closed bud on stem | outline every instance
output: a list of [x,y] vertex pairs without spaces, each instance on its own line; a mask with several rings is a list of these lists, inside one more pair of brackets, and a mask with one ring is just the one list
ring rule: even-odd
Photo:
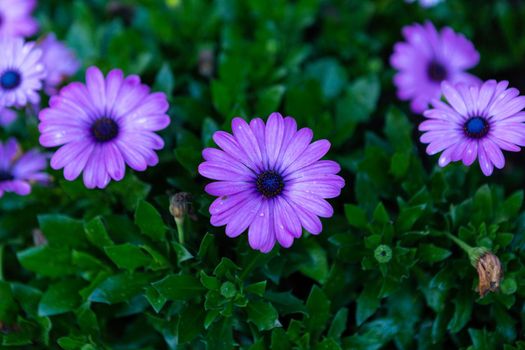
[[174,218],[177,228],[179,237],[179,241],[181,244],[184,243],[184,221],[186,216],[188,216],[194,220],[196,219],[193,209],[192,200],[192,194],[185,192],[180,192],[170,196],[170,205],[169,209],[171,214]]

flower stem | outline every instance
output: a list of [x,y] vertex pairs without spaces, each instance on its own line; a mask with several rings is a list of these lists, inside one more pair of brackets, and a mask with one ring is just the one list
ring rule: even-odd
[[465,251],[468,255],[472,266],[476,268],[478,262],[481,256],[482,256],[489,251],[487,249],[483,247],[473,247],[469,245],[462,240],[455,236],[447,232],[443,232],[444,235],[448,238],[455,242],[459,247]]
[[184,220],[179,219],[175,219],[176,224],[178,233],[178,239],[180,244],[184,244]]
[[447,232],[443,232],[443,234],[453,241],[462,249],[469,255],[473,248],[462,240],[455,236]]

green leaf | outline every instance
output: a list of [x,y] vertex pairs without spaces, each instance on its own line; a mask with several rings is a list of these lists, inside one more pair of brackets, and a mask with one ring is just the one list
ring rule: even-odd
[[515,192],[505,200],[501,208],[501,212],[505,215],[505,219],[511,218],[517,216],[523,204],[524,196],[524,190],[519,191]]
[[109,236],[106,229],[101,217],[96,217],[84,225],[84,230],[87,237],[90,242],[94,245],[102,249],[102,248],[113,245],[113,242]]
[[312,63],[306,67],[306,73],[307,77],[311,77],[319,81],[323,95],[327,98],[334,98],[340,93],[347,82],[347,75],[345,70],[338,61],[332,58],[323,58]]
[[393,156],[391,161],[390,168],[390,172],[397,178],[401,178],[405,176],[409,168],[410,162],[410,154],[409,154],[402,152],[396,152]]
[[419,220],[423,213],[426,208],[426,204],[421,204],[423,205],[419,205],[408,207],[402,209],[398,218],[396,222],[396,229],[400,234],[409,230],[413,227],[417,220]]
[[182,312],[180,316],[180,320],[178,326],[178,332],[180,343],[183,344],[192,340],[201,332],[203,331],[203,325],[205,317],[205,313],[201,305],[195,304],[189,304]]
[[233,349],[233,335],[232,318],[225,318],[211,325],[206,337],[206,350],[229,350]]
[[161,216],[157,210],[152,205],[142,199],[138,204],[135,213],[135,222],[141,230],[141,232],[149,236],[153,239],[159,241],[165,239],[166,228],[163,221]]
[[46,245],[27,249],[17,253],[17,256],[20,263],[25,269],[32,271],[43,276],[52,277],[60,277],[72,274],[74,271],[74,267],[72,266],[71,251],[65,247],[55,248]]
[[200,273],[200,280],[202,285],[208,289],[212,290],[219,291],[220,286],[220,282],[218,278],[212,276],[208,276],[205,272],[201,270]]
[[88,271],[97,272],[100,270],[109,270],[111,269],[107,266],[100,260],[89,254],[80,251],[72,250],[72,263],[78,270],[83,271]]
[[379,223],[386,224],[390,222],[390,218],[388,213],[386,209],[383,204],[383,203],[380,202],[377,206],[375,210],[374,209],[373,218],[374,220]]
[[167,301],[167,298],[159,293],[154,287],[150,286],[146,288],[145,295],[146,298],[150,304],[154,309],[156,313],[159,313]]
[[363,290],[357,299],[356,322],[358,326],[359,326],[371,316],[375,313],[378,308],[380,304],[379,292],[380,284],[376,282],[377,283],[370,283],[366,284]]
[[206,146],[212,146],[212,142],[213,134],[220,129],[216,121],[210,118],[205,118],[202,124],[202,144]]
[[151,185],[141,181],[133,174],[127,174],[124,179],[118,182],[114,181],[110,183],[107,190],[119,195],[120,200],[127,210],[131,211],[134,210],[137,204],[137,201],[145,199],[151,189]]
[[324,282],[328,276],[329,272],[328,268],[327,251],[317,243],[317,241],[311,239],[309,240],[303,240],[301,244],[305,252],[302,259],[299,264],[299,270],[305,275],[319,282]]
[[0,281],[0,320],[6,323],[10,323],[13,322],[18,311],[16,305],[11,288],[11,287],[8,283],[4,281]]
[[248,320],[256,325],[259,331],[264,331],[272,329],[276,327],[280,327],[281,325],[278,320],[278,314],[276,310],[272,304],[260,301],[254,301],[249,303],[246,309]]
[[173,92],[175,84],[175,81],[173,73],[168,62],[164,62],[155,79],[154,90],[164,92],[167,96],[169,100]]
[[178,263],[181,263],[188,260],[193,259],[193,255],[185,248],[185,246],[177,242],[171,242],[172,246],[174,250],[177,255],[177,259]]
[[38,217],[39,225],[42,230],[44,235],[51,246],[66,246],[76,248],[81,247],[86,245],[85,235],[82,222],[63,215],[55,214],[51,215],[39,215]]
[[420,244],[418,250],[418,254],[421,260],[425,262],[432,263],[438,262],[447,258],[452,254],[449,250],[436,246],[432,244]]
[[453,316],[449,323],[447,328],[453,333],[456,333],[462,330],[468,322],[471,316],[472,312],[473,304],[472,295],[471,291],[467,289],[462,289],[456,296],[453,301],[455,307]]
[[134,270],[140,267],[146,266],[151,263],[151,258],[143,252],[140,248],[129,243],[125,243],[125,244],[109,246],[104,248],[105,251],[108,256],[119,268],[123,269]]
[[266,288],[267,281],[262,281],[260,282],[254,283],[250,285],[249,285],[245,288],[245,292],[254,294],[262,297],[264,295]]
[[307,310],[305,305],[303,301],[295,296],[290,292],[279,292],[281,293],[273,292],[266,292],[266,299],[272,303],[278,310],[281,315],[287,315],[297,313],[302,313],[307,315]]
[[349,85],[343,98],[339,99],[336,104],[335,121],[333,136],[330,141],[336,146],[340,146],[346,141],[351,138],[358,124],[368,121],[376,108],[377,103],[380,93],[380,86],[379,79],[375,76],[361,77]]
[[345,330],[346,330],[347,326],[348,313],[349,313],[348,309],[344,307],[344,308],[339,309],[335,316],[334,317],[331,325],[328,332],[328,337],[333,337],[331,338],[339,339]]
[[199,165],[202,161],[201,154],[195,151],[194,147],[190,146],[183,145],[176,148],[175,151],[175,156],[177,160],[192,177],[197,177],[197,169]]
[[85,285],[81,280],[66,280],[51,285],[43,295],[38,307],[38,313],[41,317],[57,315],[72,311],[80,304],[81,300],[80,296],[78,292]]
[[117,275],[111,276],[107,278],[101,283],[96,288],[89,297],[88,300],[95,302],[110,304],[114,304],[131,300],[135,296],[140,293],[149,282],[151,277],[149,274],[141,273],[124,273]]
[[271,343],[270,349],[275,350],[289,350],[291,347],[290,342],[286,333],[282,328],[275,328],[272,330]]
[[211,81],[211,92],[213,104],[217,111],[223,116],[228,116],[232,107],[233,103],[233,99],[228,88],[225,83],[217,80]]
[[140,249],[141,248],[148,253],[151,258],[151,262],[147,267],[154,271],[165,269],[169,267],[169,263],[166,257],[162,254],[148,245],[140,245]]
[[205,290],[198,279],[190,275],[168,275],[162,280],[152,283],[152,285],[158,292],[169,300],[188,300],[203,294]]
[[514,278],[510,277],[505,277],[501,283],[500,287],[503,294],[509,295],[514,294],[517,290],[518,289],[516,280]]
[[265,116],[277,110],[282,100],[286,88],[282,85],[275,85],[261,90],[258,95],[258,98],[255,111],[256,110],[260,115]]
[[476,223],[486,222],[492,218],[493,210],[493,202],[491,190],[488,185],[484,185],[476,191],[473,199],[474,209],[474,214],[473,216]]
[[391,107],[388,111],[386,117],[386,121],[384,131],[390,143],[394,146],[395,150],[400,152],[405,153],[412,150],[413,146],[412,137],[412,132],[413,126],[405,114],[395,107]]
[[305,319],[305,327],[313,336],[315,338],[321,334],[325,328],[330,315],[330,301],[322,290],[316,285],[314,285],[311,290],[306,303],[306,307],[308,315]]
[[330,338],[325,338],[324,340],[317,344],[317,345],[315,348],[315,350],[339,350],[343,349],[341,347],[334,339]]
[[345,204],[344,207],[346,217],[350,225],[357,227],[357,228],[366,229],[369,221],[365,212],[359,207],[355,205],[351,204]]

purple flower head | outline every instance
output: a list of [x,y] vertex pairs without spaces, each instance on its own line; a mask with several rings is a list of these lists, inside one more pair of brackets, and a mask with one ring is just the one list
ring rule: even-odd
[[46,92],[52,94],[56,93],[55,88],[59,85],[66,79],[76,73],[80,67],[80,63],[73,52],[61,42],[57,40],[54,33],[50,33],[45,38],[39,45],[39,46],[43,52],[42,60],[47,72],[47,76],[45,81],[46,85]]
[[0,126],[3,127],[7,126],[13,122],[17,117],[17,113],[14,111],[7,108],[1,108],[0,106]]
[[298,129],[295,120],[291,117],[284,118],[278,113],[272,113],[265,124],[261,118],[253,119],[249,124],[239,117],[232,120],[233,135],[222,131],[215,132],[213,139],[221,149],[207,148],[203,151],[204,162],[199,165],[200,174],[216,181],[207,185],[205,191],[211,195],[219,197],[210,205],[211,224],[215,226],[226,226],[226,234],[230,237],[237,237],[247,229],[250,247],[265,253],[270,251],[277,241],[282,247],[290,247],[295,239],[301,236],[303,227],[312,234],[318,234],[323,230],[319,217],[331,217],[333,213],[332,206],[324,199],[337,197],[346,182],[337,174],[341,168],[335,161],[319,160],[329,151],[330,143],[326,140],[311,142],[314,134],[310,128]]
[[448,81],[454,84],[460,82],[471,84],[480,84],[479,79],[465,72],[465,70],[475,66],[479,60],[479,55],[472,43],[462,35],[454,32],[451,28],[447,27],[438,32],[432,23],[427,21],[424,25],[418,24],[403,27],[403,34],[406,41],[395,44],[393,53],[390,59],[391,65],[398,70],[394,78],[398,96],[401,100],[411,100],[411,108],[413,112],[420,113],[427,109],[429,102],[435,98],[439,98],[441,94],[440,85],[442,81]]
[[15,106],[20,107],[25,106],[28,102],[36,104],[41,100],[38,92],[42,87],[42,80],[46,77],[46,72],[44,66],[41,61],[42,51],[34,46],[34,42],[25,43],[23,39],[19,38],[2,37],[0,41],[0,107],[8,107]]
[[49,181],[50,177],[44,171],[47,166],[47,158],[36,150],[32,150],[22,155],[19,145],[15,139],[12,138],[3,144],[0,141],[0,198],[6,192],[13,192],[19,195],[28,195],[31,191],[31,182],[38,182],[45,183]]
[[505,161],[502,150],[517,152],[521,146],[525,146],[525,113],[521,112],[525,105],[525,96],[519,96],[519,91],[514,88],[508,88],[508,81],[503,81],[498,83],[494,80],[490,80],[480,85],[471,86],[461,83],[454,86],[446,82],[442,83],[442,90],[448,104],[436,99],[432,101],[433,109],[424,112],[424,116],[429,119],[420,124],[419,130],[423,131],[420,141],[429,144],[426,150],[429,156],[443,151],[439,159],[439,165],[443,167],[452,161],[462,160],[465,165],[470,166],[477,158],[482,171],[487,177],[492,174],[494,166],[499,169],[504,167]]
[[83,180],[87,188],[105,188],[111,180],[119,181],[125,176],[125,164],[138,171],[144,171],[147,167],[156,165],[159,161],[155,151],[164,148],[164,141],[154,132],[166,128],[171,121],[167,113],[168,103],[164,93],[150,93],[150,88],[142,84],[139,77],[135,75],[124,77],[123,72],[117,69],[110,71],[106,78],[97,67],[89,67],[86,74],[86,84],[75,82],[64,87],[58,94],[50,98],[50,106],[39,113],[40,144],[46,147],[61,146],[52,157],[50,166],[54,169],[64,169],[64,177],[71,181],[75,179],[83,172]]
[[19,37],[26,37],[31,36],[38,31],[38,25],[36,20],[30,16],[36,5],[37,0],[0,0],[0,36]]

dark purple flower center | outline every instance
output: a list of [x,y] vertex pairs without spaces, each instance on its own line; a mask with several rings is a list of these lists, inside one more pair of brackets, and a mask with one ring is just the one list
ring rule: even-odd
[[478,139],[483,137],[488,134],[489,128],[489,124],[485,118],[479,117],[470,117],[465,123],[463,128],[466,135],[471,138]]
[[6,170],[1,170],[0,168],[0,182],[6,181],[10,181],[14,179],[14,177],[12,173],[10,171]]
[[447,78],[448,74],[447,70],[444,65],[434,60],[429,63],[427,67],[427,74],[430,79],[435,82],[441,82]]
[[98,142],[104,143],[112,140],[118,135],[119,131],[119,126],[116,121],[111,118],[105,117],[101,117],[94,121],[91,127],[91,133],[94,139]]
[[0,76],[0,86],[5,90],[11,90],[16,88],[20,85],[21,81],[21,77],[20,73],[14,70],[5,70]]
[[280,194],[284,187],[284,182],[282,177],[278,172],[271,170],[267,170],[269,171],[265,171],[258,175],[256,182],[257,189],[261,194],[267,198],[272,198]]

